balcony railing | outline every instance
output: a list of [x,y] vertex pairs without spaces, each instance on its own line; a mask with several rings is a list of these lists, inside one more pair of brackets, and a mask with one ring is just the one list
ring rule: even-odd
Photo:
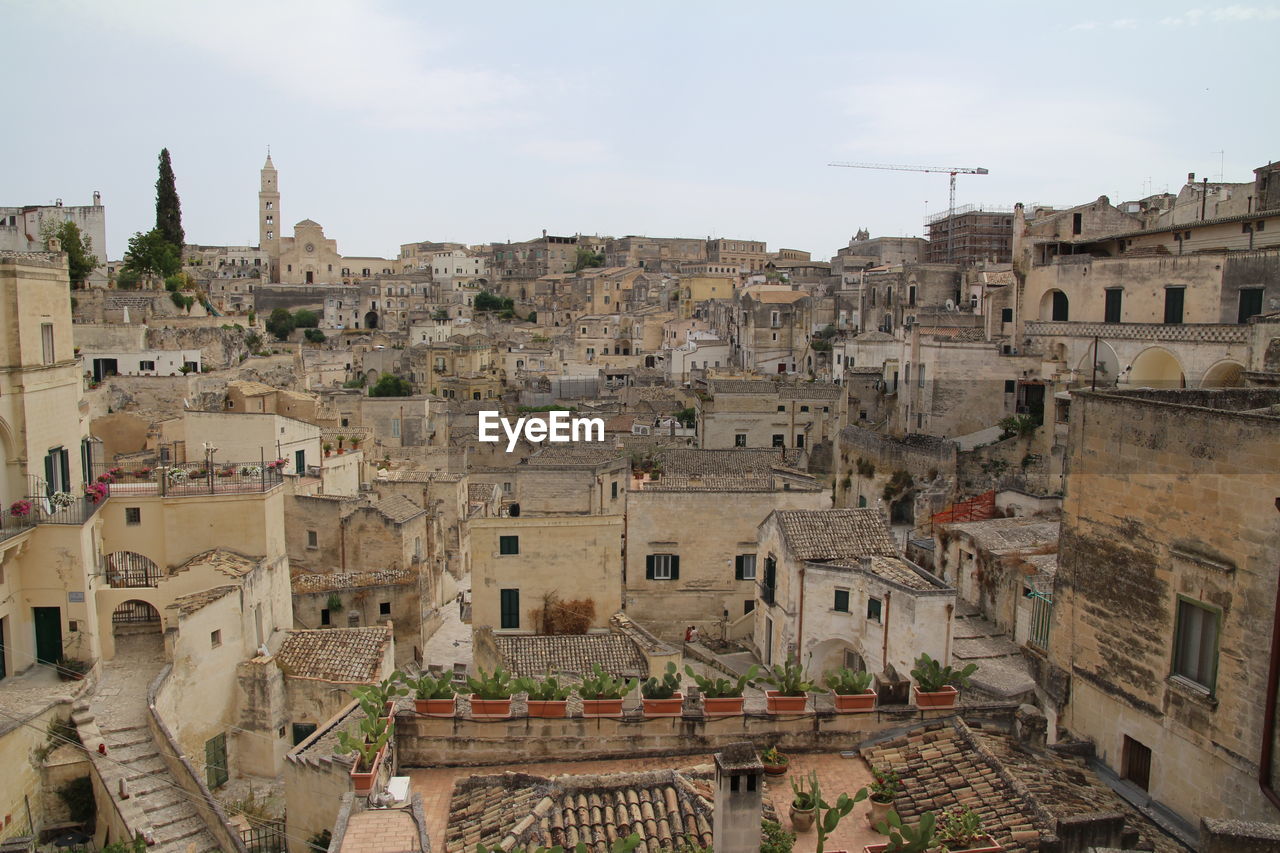
[[212,464],[194,462],[128,469],[112,465],[95,465],[95,481],[106,484],[112,496],[144,496],[157,495],[169,497],[264,492],[281,485],[283,481],[283,463],[258,461],[250,462],[213,461]]
[[0,541],[4,541],[25,531],[34,528],[37,522],[37,518],[34,513],[26,516],[12,516],[7,508],[3,508],[3,515],[0,519]]
[[760,597],[763,602],[766,606],[773,606],[775,603],[775,588],[771,586],[767,586],[759,582],[758,586]]
[[1137,340],[1141,341],[1240,344],[1247,343],[1250,328],[1246,325],[1234,324],[1170,324],[1148,323],[1106,323],[1087,321],[1028,321],[1026,325],[1026,334],[1031,337],[1057,337],[1100,338],[1104,340]]

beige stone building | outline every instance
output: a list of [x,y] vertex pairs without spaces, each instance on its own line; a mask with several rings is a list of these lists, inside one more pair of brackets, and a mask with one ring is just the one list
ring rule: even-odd
[[1274,686],[1268,690],[1268,648],[1277,629],[1275,607],[1280,545],[1276,537],[1280,447],[1279,395],[1272,389],[1079,392],[1073,395],[1067,485],[1050,635],[1042,682],[1049,709],[1061,712],[1059,723],[1074,735],[1094,742],[1099,760],[1121,777],[1193,825],[1202,818],[1272,820],[1275,806],[1268,801],[1276,746]]
[[735,266],[742,272],[757,271],[763,269],[769,260],[766,242],[723,238],[707,239],[706,248],[707,262]]
[[769,665],[796,657],[813,675],[838,666],[877,673],[892,683],[908,677],[914,659],[923,651],[940,660],[949,660],[955,591],[923,570],[898,556],[883,515],[877,509],[776,510],[759,525],[757,544],[759,583],[753,644],[761,660]]
[[757,577],[756,528],[774,509],[820,509],[830,505],[828,492],[815,478],[794,468],[800,453],[784,450],[689,450],[663,450],[654,455],[661,472],[659,477],[631,478],[627,496],[626,610],[629,616],[663,639],[680,640],[686,627],[695,624],[706,637],[725,638],[750,632],[753,627]]
[[843,387],[833,384],[776,382],[769,379],[713,379],[707,382],[707,399],[699,398],[696,404],[698,415],[699,446],[706,449],[746,448],[788,448],[810,450],[817,445],[831,441],[847,421],[847,396]]

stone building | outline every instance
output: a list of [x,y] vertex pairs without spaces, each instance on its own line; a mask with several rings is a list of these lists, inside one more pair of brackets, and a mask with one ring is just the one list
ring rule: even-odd
[[773,285],[756,285],[742,289],[735,305],[730,311],[728,329],[716,329],[722,334],[727,334],[734,347],[738,367],[770,374],[785,374],[810,371],[814,363],[809,345],[814,331],[813,302],[807,293]]
[[741,272],[753,272],[763,270],[769,261],[766,242],[724,238],[707,239],[706,246],[706,259],[709,263],[726,265],[737,268]]
[[1075,391],[1072,402],[1067,485],[1047,656],[1042,658],[1042,688],[1052,719],[1076,736],[1093,741],[1102,764],[1190,823],[1206,818],[1272,820],[1275,806],[1268,800],[1276,764],[1275,689],[1268,682],[1280,557],[1276,500],[1280,493],[1280,395],[1274,389]]
[[951,263],[968,266],[984,262],[1008,263],[1012,257],[1014,224],[1012,210],[998,207],[964,205],[954,210],[944,211],[929,217],[926,223],[929,241],[926,248],[925,259],[928,263]]
[[753,644],[760,659],[768,665],[796,657],[813,675],[837,666],[883,674],[890,683],[906,678],[916,657],[924,651],[939,660],[948,661],[956,592],[922,569],[899,557],[881,512],[869,509],[775,510],[759,525],[757,551],[759,581]]
[[628,235],[624,237],[607,239],[604,246],[605,265],[611,267],[639,267],[647,271],[672,273],[680,270],[683,263],[706,262],[708,244],[703,239],[689,238],[664,238]]
[[90,252],[98,258],[98,265],[89,275],[85,283],[98,286],[106,286],[108,252],[106,238],[105,212],[100,193],[94,192],[92,205],[63,205],[61,198],[53,205],[0,206],[0,252],[42,252],[46,249],[44,232],[47,227],[57,227],[68,221],[75,223],[83,236],[90,241]]
[[707,637],[728,638],[730,630],[750,631],[755,619],[749,615],[756,605],[756,528],[774,509],[820,509],[830,505],[827,491],[816,479],[794,468],[799,453],[785,450],[690,450],[663,450],[654,455],[662,470],[659,478],[631,478],[627,496],[626,609],[630,616],[663,639],[678,640],[687,626],[696,625]]
[[769,379],[712,379],[707,382],[707,400],[700,397],[697,402],[699,446],[706,449],[745,448],[789,448],[808,450],[831,441],[847,421],[847,395],[842,387],[834,384],[773,381]]

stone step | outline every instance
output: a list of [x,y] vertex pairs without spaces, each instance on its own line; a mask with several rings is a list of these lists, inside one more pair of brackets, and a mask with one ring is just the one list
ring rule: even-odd
[[157,834],[157,841],[161,843],[161,850],[186,851],[189,845],[194,843],[198,849],[204,845],[212,843],[217,850],[216,844],[204,823],[200,822],[198,826],[194,825],[186,829],[180,834],[173,835],[165,834],[161,842],[161,836]]
[[168,768],[158,754],[143,760],[136,760],[127,763],[125,768],[121,768],[127,780],[131,782],[140,779],[150,778],[157,774],[166,778],[168,777]]
[[120,736],[126,737],[138,732],[146,732],[148,728],[145,724],[131,724],[127,725],[101,725],[99,728],[104,737],[108,739],[113,737]]
[[162,820],[164,816],[157,816],[157,813],[173,809],[180,809],[184,814],[190,812],[190,803],[179,789],[173,788],[154,792],[138,799],[144,813],[152,816],[151,820],[154,824]]
[[157,837],[169,838],[185,835],[190,829],[195,828],[203,830],[207,828],[202,818],[189,808],[175,809],[170,813],[151,816],[152,826],[157,830]]
[[126,745],[115,744],[117,745],[108,744],[108,757],[117,762],[130,765],[134,762],[152,757],[160,757],[154,743],[148,741]]

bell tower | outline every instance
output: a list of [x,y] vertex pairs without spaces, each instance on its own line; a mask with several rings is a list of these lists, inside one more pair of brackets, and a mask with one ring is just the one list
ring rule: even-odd
[[269,260],[269,281],[274,282],[279,281],[279,268],[281,225],[280,200],[277,171],[269,153],[260,174],[261,178],[259,197],[259,248],[267,253]]

